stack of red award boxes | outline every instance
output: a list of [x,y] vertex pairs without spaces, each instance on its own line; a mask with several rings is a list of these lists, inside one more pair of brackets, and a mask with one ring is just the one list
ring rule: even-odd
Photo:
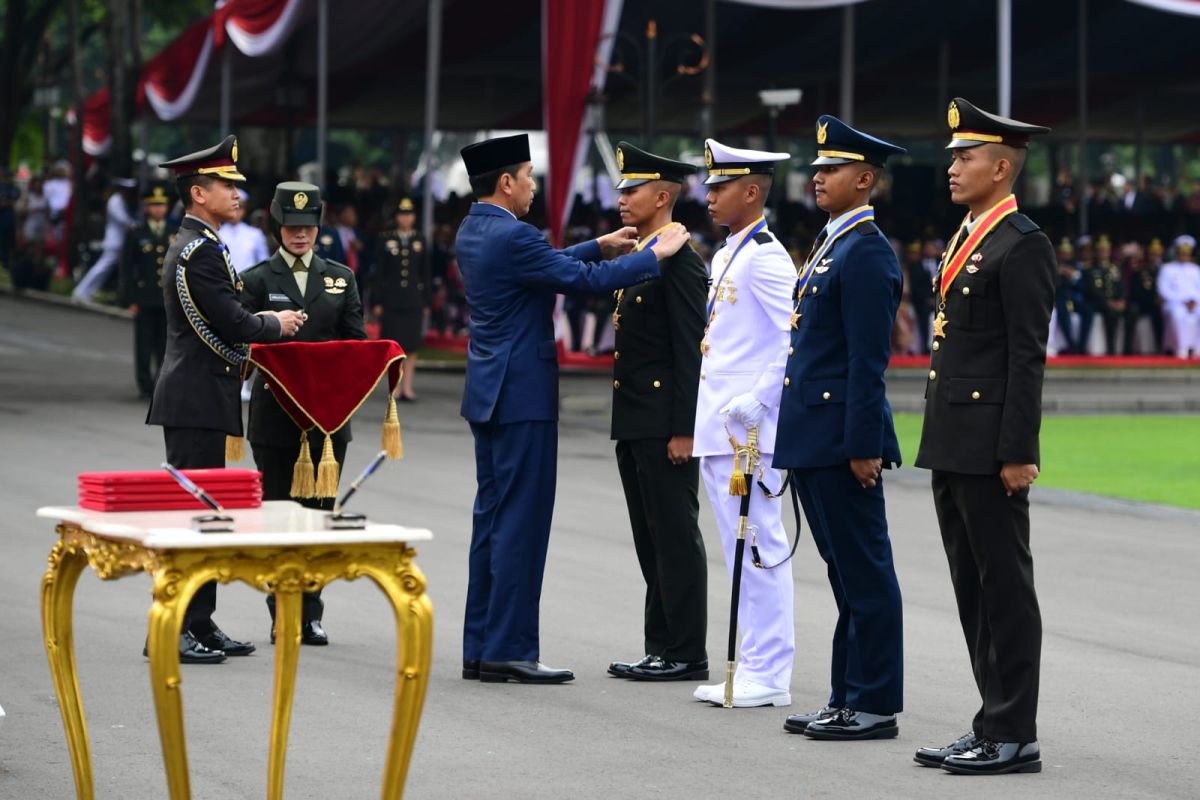
[[[108,512],[165,510],[209,510],[205,504],[191,495],[165,470],[81,473],[78,477],[80,506],[87,509]],[[261,473],[250,469],[221,468],[180,470],[184,475],[201,488],[225,509],[257,508],[262,502]]]

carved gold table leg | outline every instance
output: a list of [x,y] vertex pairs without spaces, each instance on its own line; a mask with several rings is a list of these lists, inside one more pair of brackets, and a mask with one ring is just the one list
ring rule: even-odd
[[302,597],[293,581],[291,586],[279,586],[275,592],[276,604],[275,631],[275,681],[271,733],[268,760],[268,781],[267,794],[268,800],[283,800],[285,761],[301,637],[301,613]]
[[195,591],[214,575],[211,570],[182,572],[165,559],[163,565],[154,571],[153,602],[149,615],[148,648],[152,686],[170,800],[189,800],[191,796],[184,729],[179,651],[179,641],[185,612]]
[[87,562],[86,556],[60,540],[49,553],[48,566],[41,585],[42,618],[47,656],[63,722],[73,770],[77,799],[92,800],[94,791],[91,756],[75,663],[72,617],[74,591],[79,577]]
[[412,561],[412,549],[406,551],[401,561],[391,571],[373,566],[362,569],[378,584],[388,597],[394,609],[397,625],[397,680],[392,724],[385,767],[382,795],[383,800],[396,800],[402,796],[428,683],[432,649],[432,604],[424,592],[426,583],[423,573]]

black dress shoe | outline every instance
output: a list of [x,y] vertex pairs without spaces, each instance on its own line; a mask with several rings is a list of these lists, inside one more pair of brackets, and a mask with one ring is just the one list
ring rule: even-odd
[[922,747],[914,754],[914,761],[922,766],[939,768],[947,757],[963,753],[977,746],[980,741],[973,731],[969,731],[950,745],[940,748]]
[[820,710],[802,714],[791,715],[787,717],[783,726],[785,731],[793,733],[803,733],[809,725],[818,721],[834,715],[842,709],[827,705]]
[[970,774],[991,775],[1013,773],[1039,773],[1042,768],[1039,743],[1035,741],[1027,743],[1007,742],[997,742],[982,738],[973,748],[961,753],[947,756],[941,765],[942,769],[955,774]]
[[[183,631],[180,636],[179,643],[179,657],[180,663],[202,663],[213,664],[220,663],[226,660],[226,653],[220,650],[209,649],[198,641],[189,631]],[[148,642],[143,649],[143,656],[148,658]]]
[[230,656],[246,656],[256,651],[256,646],[252,643],[233,640],[214,624],[209,632],[201,636],[196,636],[196,640],[210,650],[219,650]]
[[480,680],[480,660],[463,660],[462,677],[465,680]]
[[574,676],[570,670],[549,668],[537,661],[529,660],[517,660],[513,661],[480,661],[480,682],[505,682],[511,680],[519,683],[542,684],[556,684],[573,680]]
[[843,708],[832,716],[818,720],[809,724],[804,731],[804,735],[814,739],[846,741],[893,738],[898,735],[898,726],[895,714],[879,715]]
[[704,660],[693,662],[680,662],[654,658],[648,663],[631,667],[624,676],[630,679],[641,681],[674,681],[707,680],[709,676],[708,661]]
[[636,662],[625,662],[615,661],[610,664],[607,670],[608,674],[618,677],[628,677],[627,674],[631,668],[645,666],[657,657],[648,653],[640,660]]
[[302,644],[308,645],[321,646],[328,645],[328,637],[324,630],[320,620],[309,620],[302,623],[301,638]]

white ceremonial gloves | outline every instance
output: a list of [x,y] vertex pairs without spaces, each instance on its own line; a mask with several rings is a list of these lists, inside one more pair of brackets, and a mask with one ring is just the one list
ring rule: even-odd
[[719,413],[730,417],[739,422],[748,430],[759,426],[768,411],[768,407],[760,402],[752,393],[745,393],[735,397],[721,409]]

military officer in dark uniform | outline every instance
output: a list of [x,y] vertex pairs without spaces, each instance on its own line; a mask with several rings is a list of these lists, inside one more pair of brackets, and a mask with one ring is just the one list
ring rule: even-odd
[[397,203],[394,215],[395,229],[378,236],[371,293],[372,311],[381,321],[380,338],[395,340],[406,352],[402,381],[398,400],[414,401],[413,380],[416,363],[416,354],[422,343],[423,325],[431,298],[432,282],[429,249],[421,234],[415,230],[415,204],[406,196]]
[[162,183],[154,183],[149,186],[143,198],[145,220],[126,235],[119,263],[119,293],[122,305],[126,306],[134,316],[134,335],[135,375],[140,399],[150,400],[165,355],[167,328],[162,285],[163,265],[167,249],[174,240],[178,227],[168,223],[166,219],[170,200]]
[[962,625],[982,703],[966,735],[946,747],[919,749],[914,759],[921,764],[967,775],[1041,771],[1036,725],[1042,627],[1034,582],[1029,523],[1029,489],[1038,474],[1042,384],[1056,276],[1056,259],[1052,243],[1036,224],[1018,212],[1012,186],[1024,163],[1030,137],[1049,129],[986,113],[958,97],[948,107],[952,162],[948,170],[951,200],[970,209],[960,230],[949,243],[939,271],[935,336],[926,391],[926,409],[916,466],[931,469],[934,501]]
[[1128,260],[1128,286],[1124,338],[1125,342],[1124,353],[1128,355],[1136,352],[1134,346],[1138,323],[1143,316],[1149,317],[1153,339],[1149,353],[1156,355],[1162,353],[1163,317],[1157,290],[1158,270],[1162,263],[1163,247],[1160,240],[1155,239],[1150,242],[1144,258],[1139,248]]
[[[1088,302],[1102,318],[1104,329],[1106,349],[1105,354],[1109,356],[1118,355],[1117,338],[1120,324],[1125,312],[1126,304],[1123,277],[1119,266],[1112,261],[1112,245],[1107,237],[1101,236],[1095,245],[1096,259],[1083,275],[1082,285],[1084,294]],[[1082,342],[1085,348],[1088,343]]]
[[902,599],[894,567],[882,483],[882,469],[899,466],[902,460],[884,387],[892,330],[902,296],[903,274],[894,252],[875,222],[870,196],[887,159],[906,150],[850,127],[835,117],[824,115],[817,120],[814,187],[817,205],[830,216],[799,272],[793,295],[792,329],[783,383],[773,467],[788,470],[828,577],[839,614],[832,641],[831,695],[822,710],[788,717],[784,729],[822,740],[858,740],[892,738],[898,734],[897,714],[903,707]]
[[[701,257],[689,245],[662,262],[662,276],[616,292],[612,433],[616,446],[617,463],[628,507],[635,549],[646,587],[644,621],[645,657],[635,663],[613,662],[608,669],[612,675],[639,680],[706,680],[709,674],[705,643],[707,623],[707,574],[705,549],[698,523],[699,462],[692,455],[701,355],[699,347],[704,331],[708,271]],[[695,166],[651,154],[622,141],[615,152],[620,173],[618,210],[623,224],[638,228],[637,251],[653,245],[659,232],[671,224],[673,208],[687,178],[699,170]]]
[[[177,189],[186,213],[175,241],[165,252],[163,289],[168,335],[166,352],[146,423],[163,426],[167,461],[179,468],[218,468],[225,467],[227,436],[240,438],[243,432],[240,399],[241,369],[247,359],[250,342],[271,342],[294,335],[304,323],[299,310],[248,312],[239,301],[243,283],[236,276],[227,249],[216,232],[221,224],[233,218],[240,202],[236,185],[246,180],[237,169],[237,142],[231,135],[217,146],[161,164],[175,171]],[[185,662],[221,662],[228,655],[247,655],[255,649],[253,644],[231,640],[212,619],[216,601],[216,582],[210,580],[195,593],[186,612],[180,641],[180,659]]]
[[[273,234],[282,245],[271,258],[241,273],[245,286],[241,301],[250,312],[298,310],[305,314],[305,326],[296,334],[296,341],[309,342],[366,338],[360,297],[353,272],[345,266],[314,254],[323,204],[319,187],[308,183],[286,182],[278,184],[269,210]],[[263,500],[290,500],[293,468],[297,458],[298,441],[307,441],[313,465],[320,462],[325,436],[314,427],[305,435],[277,402],[265,377],[260,371],[254,379],[249,410],[248,436],[257,468],[263,473]],[[302,643],[312,645],[327,645],[328,639],[323,627],[323,603],[319,591],[303,593]],[[349,423],[331,435],[340,476],[351,434]],[[297,498],[306,507],[332,510],[335,498]],[[268,594],[266,601],[274,623],[275,611],[274,594]]]

